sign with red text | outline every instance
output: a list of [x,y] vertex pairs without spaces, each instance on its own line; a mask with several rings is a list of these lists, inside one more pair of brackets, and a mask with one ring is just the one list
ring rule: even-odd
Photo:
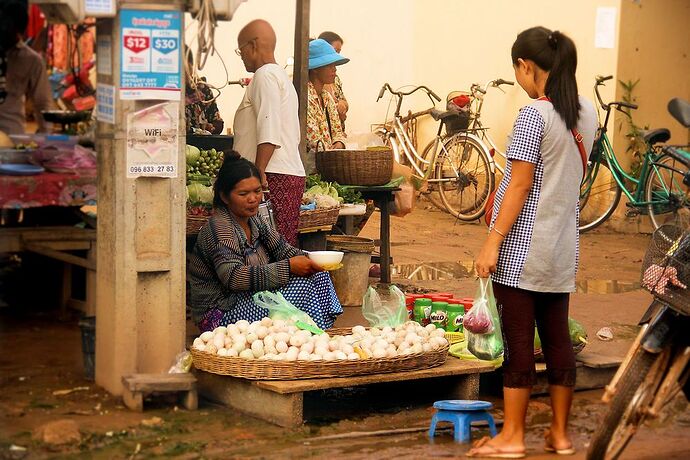
[[138,100],[148,99],[181,100],[181,74],[180,57],[181,13],[172,11],[125,10],[120,11],[121,25],[121,86],[119,94],[121,99]]

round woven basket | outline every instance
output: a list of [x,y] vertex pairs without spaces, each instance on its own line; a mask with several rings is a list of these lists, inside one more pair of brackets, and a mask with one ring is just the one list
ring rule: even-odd
[[335,150],[317,151],[315,156],[317,169],[323,180],[336,182],[343,185],[375,186],[384,185],[391,180],[393,165],[393,153],[391,149],[352,150],[341,149]]
[[299,219],[298,230],[312,228],[316,227],[331,226],[337,222],[339,214],[339,210],[338,206],[333,208],[317,209],[309,211],[301,211],[299,214]]
[[193,359],[194,367],[199,370],[215,374],[233,376],[253,380],[293,380],[315,378],[340,377],[371,374],[398,372],[436,367],[445,363],[448,353],[448,346],[426,353],[413,354],[390,358],[350,360],[318,361],[292,361],[250,360],[237,357],[225,357],[212,354],[192,348],[191,352]]
[[190,214],[188,209],[186,217],[186,235],[194,235],[198,234],[201,228],[208,220],[211,215],[211,211],[206,215]]

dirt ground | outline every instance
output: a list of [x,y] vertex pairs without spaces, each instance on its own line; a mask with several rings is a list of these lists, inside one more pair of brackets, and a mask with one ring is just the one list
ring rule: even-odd
[[[420,395],[399,394],[383,395],[371,389],[349,389],[316,393],[308,397],[305,412],[308,423],[296,430],[283,429],[202,400],[198,412],[184,411],[174,398],[158,397],[146,402],[144,413],[131,413],[116,399],[84,378],[80,332],[76,320],[57,321],[56,309],[50,306],[12,304],[0,310],[0,459],[39,458],[139,459],[156,457],[195,458],[383,458],[412,459],[432,457],[462,457],[468,446],[453,443],[450,430],[444,429],[431,444],[425,432],[432,414],[433,388]],[[572,296],[572,315],[586,326],[590,339],[586,351],[610,356],[622,356],[636,332],[635,324],[646,308],[651,297],[639,288],[639,270],[649,236],[620,234],[599,230],[581,237],[581,267],[578,277],[578,293]],[[404,219],[392,219],[392,249],[397,283],[406,287],[452,292],[463,297],[474,295],[475,286],[472,259],[486,235],[484,225],[459,223],[437,210],[421,206]],[[630,459],[689,459],[690,411],[684,398],[676,400],[661,419],[641,429],[622,457]],[[606,408],[600,401],[601,390],[577,392],[572,415],[572,434],[578,453],[574,458],[583,458],[588,439]],[[551,458],[542,451],[542,434],[549,421],[548,398],[538,397],[530,402],[528,444],[529,458]],[[73,429],[57,433],[59,439],[74,439],[64,444],[46,442],[45,424],[62,420],[75,421]],[[612,328],[615,340],[604,343],[595,338],[595,332],[604,325]],[[378,215],[373,216],[362,235],[378,237]],[[496,404],[495,418],[502,418],[500,398],[495,395],[482,396]],[[389,430],[375,437],[371,432]]]

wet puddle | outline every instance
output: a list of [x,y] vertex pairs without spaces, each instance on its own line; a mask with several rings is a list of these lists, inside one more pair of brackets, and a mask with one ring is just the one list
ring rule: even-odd
[[[455,262],[430,262],[410,264],[400,264],[392,266],[392,277],[412,281],[433,281],[472,278],[476,277],[474,260]],[[612,294],[629,292],[641,289],[640,283],[635,281],[623,281],[607,279],[591,279],[587,280],[578,280],[576,284],[578,293],[593,294]]]

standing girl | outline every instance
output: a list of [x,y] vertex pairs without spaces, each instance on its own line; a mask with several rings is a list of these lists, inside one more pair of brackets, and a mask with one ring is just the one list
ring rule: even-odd
[[512,47],[511,54],[517,82],[534,101],[522,108],[515,122],[507,153],[508,160],[505,175],[497,190],[489,234],[476,259],[477,274],[484,278],[492,276],[495,295],[500,313],[505,343],[504,368],[504,392],[505,418],[502,432],[493,439],[483,438],[466,455],[473,457],[496,458],[520,458],[525,456],[525,419],[531,389],[536,380],[533,348],[535,320],[541,340],[546,363],[553,415],[550,428],[545,434],[545,450],[562,454],[574,454],[574,448],[567,431],[567,425],[575,380],[575,361],[568,331],[569,293],[574,291],[578,257],[578,239],[579,191],[584,169],[577,139],[582,142],[587,155],[591,151],[597,123],[593,104],[579,96],[575,76],[577,57],[574,42],[562,33],[535,26],[520,33]]

